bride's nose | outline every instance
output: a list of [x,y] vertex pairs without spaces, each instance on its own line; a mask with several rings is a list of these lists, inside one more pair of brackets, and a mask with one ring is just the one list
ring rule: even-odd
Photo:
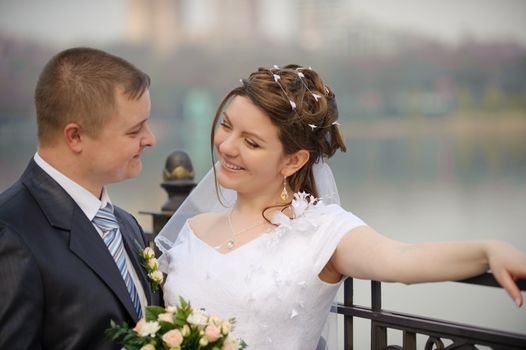
[[238,153],[238,146],[236,138],[232,135],[228,135],[224,135],[226,136],[220,140],[218,140],[217,147],[220,152],[226,155],[233,157],[237,155]]

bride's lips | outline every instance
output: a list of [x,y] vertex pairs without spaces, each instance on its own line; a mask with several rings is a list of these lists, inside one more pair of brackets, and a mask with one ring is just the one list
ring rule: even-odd
[[235,172],[245,170],[244,168],[237,165],[233,163],[227,162],[229,161],[222,160],[221,163],[222,168],[226,170],[231,172]]

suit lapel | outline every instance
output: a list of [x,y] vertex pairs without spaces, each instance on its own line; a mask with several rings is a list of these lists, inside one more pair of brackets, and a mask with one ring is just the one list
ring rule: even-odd
[[71,229],[70,244],[70,250],[74,253],[100,277],[105,283],[116,295],[134,321],[137,321],[137,316],[125,283],[115,262],[99,234],[88,220],[79,208],[73,213],[72,222],[78,223]]
[[69,249],[97,274],[118,298],[133,320],[137,322],[137,316],[124,281],[111,255],[99,234],[79,207],[61,186],[57,183],[32,160],[21,178],[23,183],[35,198],[52,227],[65,230],[70,232]]

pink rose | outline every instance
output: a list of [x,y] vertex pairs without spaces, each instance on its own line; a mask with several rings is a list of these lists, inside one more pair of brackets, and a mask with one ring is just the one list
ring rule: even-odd
[[174,321],[173,314],[169,313],[163,313],[158,315],[158,321],[162,321],[170,323],[173,323]]
[[162,337],[162,339],[167,346],[171,348],[174,347],[181,345],[183,341],[183,337],[181,333],[178,329],[174,329],[165,333]]
[[139,334],[141,334],[146,321],[145,320],[144,318],[143,318],[139,320],[134,328],[134,331]]
[[220,330],[218,327],[212,324],[205,327],[205,335],[207,339],[211,342],[213,342],[220,338],[221,335]]
[[229,335],[225,341],[221,350],[238,350],[240,347],[240,339],[234,336],[230,335]]
[[237,350],[237,347],[233,344],[229,342],[225,342],[223,345],[222,349],[220,350]]

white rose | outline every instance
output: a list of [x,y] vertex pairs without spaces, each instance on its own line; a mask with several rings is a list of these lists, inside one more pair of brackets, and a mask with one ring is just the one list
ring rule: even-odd
[[168,306],[167,308],[166,306],[166,311],[170,313],[175,314],[177,311],[177,307],[175,306]]
[[209,342],[207,338],[206,337],[202,337],[199,341],[199,345],[203,347],[207,346]]
[[151,336],[151,337],[155,336],[156,332],[160,329],[160,326],[158,322],[154,321],[144,322],[142,329],[141,329],[139,334],[144,337],[147,336]]
[[147,344],[143,346],[139,349],[142,350],[155,350],[155,347],[151,344]]
[[183,336],[184,337],[188,337],[186,336],[190,335],[191,331],[190,327],[186,324],[185,324],[182,329],[181,332]]
[[225,335],[230,333],[232,329],[232,324],[228,321],[223,321],[221,328],[222,328],[222,333],[225,334]]
[[147,259],[155,258],[155,253],[153,249],[149,247],[146,247],[143,251],[143,256],[146,260]]
[[210,316],[207,323],[212,324],[216,326],[220,326],[222,321],[219,317],[215,316]]
[[159,283],[159,284],[163,282],[164,278],[163,273],[157,270],[149,274],[149,276],[154,282]]
[[157,270],[158,268],[158,260],[155,258],[150,258],[148,261],[148,265],[151,270]]
[[192,324],[194,324],[198,326],[204,326],[207,324],[208,316],[206,312],[202,309],[197,309],[199,310],[193,310],[193,312],[188,316],[187,321],[188,322]]

